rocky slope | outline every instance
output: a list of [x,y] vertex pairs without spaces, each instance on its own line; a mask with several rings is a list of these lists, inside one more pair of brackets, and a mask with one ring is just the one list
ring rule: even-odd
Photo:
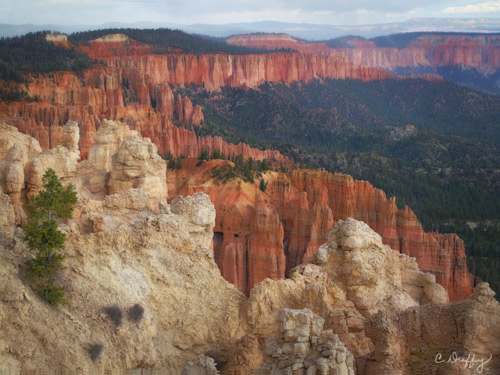
[[[0,328],[4,334],[0,339],[0,368],[3,372],[28,374],[43,373],[144,374],[157,372],[164,374],[223,374],[284,373],[368,374],[458,370],[456,364],[436,363],[434,359],[439,352],[446,358],[456,349],[460,356],[475,355],[477,360],[484,359],[484,374],[497,374],[500,363],[500,307],[486,283],[478,286],[470,301],[446,304],[446,290],[435,282],[435,277],[419,270],[415,260],[384,245],[381,237],[366,224],[353,219],[339,220],[309,264],[290,269],[290,279],[277,281],[267,279],[255,285],[248,299],[222,277],[215,263],[212,245],[215,210],[208,197],[202,193],[176,198],[168,204],[162,199],[167,189],[165,164],[156,154],[154,145],[123,124],[107,121],[100,130],[87,160],[78,162],[78,129],[75,123],[66,124],[61,144],[43,153],[36,141],[11,127],[2,124],[3,141],[0,145],[0,232]],[[65,268],[59,278],[66,284],[68,304],[56,310],[40,300],[22,281],[22,265],[30,256],[22,239],[23,210],[18,204],[41,187],[40,174],[48,167],[54,168],[64,184],[72,183],[78,192],[79,201],[73,219],[59,225],[67,235]],[[129,312],[136,303],[145,311],[137,322]],[[109,306],[122,311],[122,318],[108,312]],[[481,363],[477,362],[464,372],[471,375]],[[11,200],[21,198],[15,206]]]
[[265,192],[260,191],[256,184],[245,183],[241,180],[235,179],[223,184],[212,178],[210,172],[213,167],[224,162],[218,161],[205,162],[201,167],[196,168],[194,159],[182,170],[169,172],[169,196],[190,195],[196,192],[204,192],[209,195],[217,210],[214,240],[215,259],[224,277],[246,293],[257,283],[266,278],[278,279],[288,275],[292,268],[308,260],[326,240],[328,232],[338,220],[350,217],[363,221],[382,236],[383,241],[396,251],[416,258],[420,268],[435,275],[439,283],[445,287],[452,302],[469,298],[472,291],[471,281],[467,268],[463,240],[452,234],[425,233],[413,212],[407,207],[401,211],[397,208],[395,198],[387,199],[385,194],[365,181],[354,180],[351,176],[320,171],[296,170],[290,174],[271,172],[266,173],[262,178],[269,184]]

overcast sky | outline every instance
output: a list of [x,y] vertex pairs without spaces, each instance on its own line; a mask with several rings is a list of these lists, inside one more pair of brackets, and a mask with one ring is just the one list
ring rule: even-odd
[[29,23],[38,24],[74,24],[93,25],[109,22],[135,22],[142,21],[187,24],[201,23],[216,24],[270,20],[286,22],[325,24],[367,24],[396,22],[418,17],[463,18],[490,17],[500,17],[500,0],[487,1],[461,0],[450,1],[436,0],[381,0],[377,1],[365,0],[312,0],[308,1],[298,0],[176,0],[129,0],[125,1],[109,0],[1,0],[0,23],[19,24]]

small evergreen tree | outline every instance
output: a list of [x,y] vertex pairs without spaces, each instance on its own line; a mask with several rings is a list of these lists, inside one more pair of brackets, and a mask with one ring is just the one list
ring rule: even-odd
[[175,163],[175,168],[178,170],[182,169],[182,157],[181,157],[182,155],[178,157],[177,160],[176,165]]
[[169,161],[174,159],[174,157],[171,151],[169,149],[165,155],[164,159],[166,160],[170,160]]
[[35,253],[35,258],[26,262],[27,275],[26,280],[39,296],[51,304],[57,307],[63,300],[65,288],[56,286],[56,273],[61,269],[64,256],[58,252],[63,249],[66,235],[57,229],[57,220],[71,218],[74,206],[77,201],[76,193],[71,185],[64,189],[58,179],[54,170],[48,169],[43,177],[43,189],[38,195],[34,197],[28,205],[27,223],[24,227],[24,238],[29,249]]
[[171,159],[169,159],[167,167],[169,168],[167,169],[175,169],[176,165],[175,159],[173,158]]
[[268,171],[269,169],[269,167],[267,159],[263,159],[259,167],[259,171],[264,172]]
[[206,149],[202,148],[198,157],[199,160],[202,161],[208,161],[209,159],[209,151]]
[[211,155],[211,159],[223,159],[221,152],[219,149],[214,149]]
[[263,178],[260,180],[260,184],[259,187],[261,191],[265,192],[267,188],[268,182],[266,182]]

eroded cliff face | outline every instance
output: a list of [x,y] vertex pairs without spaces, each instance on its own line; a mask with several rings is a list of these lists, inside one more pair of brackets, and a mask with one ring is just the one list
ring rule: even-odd
[[350,42],[355,48],[338,49],[335,52],[355,63],[363,62],[366,66],[377,66],[392,70],[399,66],[406,67],[415,67],[419,65],[434,67],[453,65],[472,67],[484,74],[490,74],[500,68],[500,39],[498,35],[489,36],[483,35],[424,35],[418,37],[416,41],[401,49],[393,48],[377,48],[373,42],[355,41]]
[[[0,111],[23,132],[37,138],[44,149],[56,146],[64,124],[69,120],[79,121],[81,128],[80,148],[84,159],[93,142],[93,137],[103,118],[123,121],[152,140],[163,154],[170,150],[175,155],[197,156],[202,146],[211,150],[213,144],[232,153],[240,153],[242,146],[233,147],[219,139],[199,139],[193,134],[176,128],[171,124],[176,121],[186,127],[203,125],[204,117],[201,106],[194,105],[188,97],[174,98],[171,87],[190,84],[202,86],[208,90],[217,90],[224,86],[241,87],[255,87],[265,82],[284,82],[309,81],[316,78],[375,80],[390,78],[390,74],[377,68],[368,68],[350,63],[339,56],[314,55],[295,53],[283,53],[256,55],[201,54],[197,56],[176,51],[166,55],[156,55],[149,45],[133,40],[122,34],[112,34],[92,41],[80,48],[91,57],[104,62],[105,66],[97,66],[79,76],[69,72],[58,72],[32,78],[28,86],[28,92],[32,97],[39,96],[41,103],[0,103]],[[245,153],[256,159],[270,158],[270,152],[262,153],[255,149],[246,148]],[[286,162],[278,152],[272,152],[274,158]]]
[[[176,198],[168,204],[162,197],[167,188],[165,177],[166,167],[157,157],[154,145],[121,123],[106,121],[99,130],[88,160],[78,161],[78,132],[73,122],[65,126],[63,140],[56,148],[43,152],[35,140],[6,125],[1,128],[5,141],[0,144],[0,280],[0,369],[7,373],[59,373],[126,374],[156,372],[164,374],[230,374],[279,373],[372,374],[378,371],[401,374],[425,368],[434,371],[454,370],[453,365],[433,362],[437,352],[446,356],[456,349],[460,355],[475,354],[477,358],[493,357],[484,367],[484,374],[496,375],[500,364],[500,306],[487,284],[480,284],[470,301],[448,304],[445,289],[435,282],[435,276],[420,271],[414,259],[392,250],[367,224],[351,219],[339,220],[309,264],[290,269],[290,279],[276,281],[267,279],[255,285],[248,299],[221,276],[213,258],[217,245],[212,231],[220,220],[208,196],[202,193]],[[22,281],[22,265],[31,255],[25,245],[20,225],[25,219],[21,205],[25,196],[37,192],[41,186],[40,175],[49,167],[54,168],[64,185],[71,183],[77,189],[79,200],[72,219],[59,225],[67,235],[65,267],[59,278],[66,286],[68,304],[56,310],[40,300]],[[284,236],[286,225],[279,231],[279,215],[275,216],[266,204],[270,197],[264,195],[251,220],[256,225],[261,219],[267,226],[269,239],[255,237],[255,247],[273,248],[276,237]],[[132,320],[129,309],[136,304],[142,305],[145,314],[137,321]],[[119,308],[124,316],[115,325],[105,307]],[[21,196],[18,204],[12,205],[12,197]],[[102,344],[100,356],[94,348]],[[156,178],[155,183],[142,183]]]
[[401,48],[389,47],[377,47],[374,42],[356,39],[351,39],[346,42],[352,46],[348,48],[333,48],[323,43],[311,43],[299,41],[287,35],[263,35],[240,35],[228,39],[228,43],[250,47],[256,47],[270,50],[280,48],[289,48],[304,52],[322,53],[333,56],[341,56],[353,64],[381,68],[394,72],[399,68],[422,69],[428,68],[434,70],[440,67],[454,66],[462,70],[473,68],[482,75],[488,76],[500,70],[500,35],[483,35],[431,34],[418,36],[416,40]]
[[194,105],[188,97],[174,97],[169,84],[158,79],[159,84],[151,81],[148,74],[139,70],[126,70],[110,67],[99,67],[83,73],[81,78],[69,72],[60,72],[36,78],[27,86],[31,96],[40,96],[41,103],[0,103],[0,112],[1,116],[24,133],[32,136],[38,140],[43,149],[54,148],[62,134],[63,125],[69,120],[78,122],[80,126],[80,151],[83,158],[87,158],[97,130],[101,126],[103,119],[107,118],[124,122],[157,145],[159,152],[163,155],[169,151],[175,156],[183,155],[197,157],[202,149],[207,149],[210,153],[216,149],[227,154],[243,154],[245,158],[251,157],[257,160],[274,159],[279,163],[290,164],[289,160],[276,150],[259,150],[242,143],[236,145],[227,143],[219,137],[199,137],[192,131],[184,127],[175,126],[173,122],[177,121],[187,127],[194,126],[203,126],[204,116],[200,106]]
[[351,176],[311,170],[294,170],[289,174],[269,172],[262,177],[269,184],[265,192],[260,191],[256,184],[250,184],[234,178],[223,185],[210,177],[210,170],[223,161],[210,161],[197,168],[186,162],[186,169],[177,172],[171,171],[169,177],[169,197],[204,192],[209,195],[217,210],[214,240],[215,258],[223,276],[237,286],[239,290],[248,293],[255,284],[266,278],[278,279],[287,276],[292,268],[308,261],[309,257],[317,252],[320,245],[325,242],[329,230],[341,219],[351,217],[365,222],[382,237],[383,241],[396,251],[416,258],[420,268],[435,275],[438,283],[444,286],[448,292],[451,301],[468,299],[473,291],[466,263],[464,243],[458,236],[451,234],[425,233],[411,208],[398,209],[394,198],[387,199],[383,191],[376,189],[367,182],[354,180]]

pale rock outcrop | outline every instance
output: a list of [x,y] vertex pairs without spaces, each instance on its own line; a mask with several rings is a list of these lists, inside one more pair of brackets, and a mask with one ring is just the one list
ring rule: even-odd
[[38,156],[42,151],[38,142],[33,138],[21,133],[15,128],[0,121],[0,193],[4,192],[10,196],[13,203],[19,205],[22,203],[22,190],[24,189],[26,180],[29,175],[30,164],[29,159]]
[[407,307],[424,302],[434,302],[445,303],[447,299],[446,292],[443,287],[436,283],[433,275],[419,271],[415,259],[393,251],[388,245],[383,245],[381,237],[365,223],[350,218],[344,221],[340,220],[333,230],[328,234],[328,242],[320,247],[318,258],[323,262],[328,262],[329,279],[341,281],[347,294],[347,298],[352,301],[359,310],[370,310],[370,314],[384,308],[395,310],[401,310]]
[[222,372],[228,375],[252,375],[256,374],[256,369],[261,368],[263,361],[264,354],[261,349],[258,338],[252,334],[248,334],[235,344],[233,348],[229,353],[227,363]]
[[208,357],[204,355],[199,355],[194,359],[188,361],[182,371],[181,375],[219,375],[213,359]]
[[95,135],[95,141],[90,150],[88,156],[88,160],[81,161],[77,166],[79,175],[88,195],[95,199],[103,199],[108,194],[108,190],[107,186],[112,165],[112,158],[118,151],[121,144],[131,135],[137,135],[137,132],[131,130],[126,124],[116,121],[103,120],[102,124],[97,131]]
[[191,196],[183,197],[176,197],[170,204],[170,211],[174,214],[178,215],[184,218],[187,222],[205,229],[203,232],[205,238],[204,243],[206,247],[212,247],[213,230],[216,214],[212,203],[207,195],[203,193],[198,193]]
[[9,149],[17,143],[24,148],[29,159],[33,158],[42,152],[39,142],[34,138],[28,135],[19,132],[17,128],[6,123],[2,121],[0,124],[0,160],[4,160]]
[[366,318],[380,310],[402,311],[409,307],[431,302],[445,303],[447,299],[445,290],[436,283],[433,275],[419,271],[415,260],[405,255],[395,252],[387,245],[382,244],[381,237],[364,223],[351,219],[339,222],[329,234],[327,243],[321,246],[321,250],[317,256],[312,257],[312,263],[319,262],[321,266],[311,264],[299,266],[292,270],[290,279],[273,282],[268,279],[256,285],[250,294],[248,309],[249,322],[256,331],[264,335],[273,335],[278,331],[277,320],[279,310],[286,307],[299,308],[307,307],[320,316],[326,317],[333,313],[335,308],[345,308],[352,310],[353,324],[360,325],[359,319]]
[[11,204],[9,196],[5,194],[0,194],[0,228],[9,229],[16,224],[16,216],[13,204]]
[[[58,312],[39,299],[18,277],[18,267],[29,255],[22,242],[22,238],[11,233],[1,244],[0,259],[0,331],[0,369],[7,372],[28,374],[38,372],[54,373],[63,370],[70,373],[119,374],[150,369],[169,375],[179,374],[187,361],[201,353],[216,349],[229,352],[231,342],[239,339],[243,334],[239,313],[245,297],[222,278],[206,244],[205,227],[198,226],[177,215],[155,213],[146,206],[129,206],[134,203],[125,197],[130,193],[134,199],[140,194],[129,191],[119,192],[120,197],[109,196],[105,201],[80,200],[77,210],[82,213],[61,228],[67,233],[65,269],[61,273],[61,280],[66,286],[67,306],[62,306]],[[90,213],[107,217],[113,224],[96,233],[86,232],[86,219]],[[115,327],[103,309],[108,306],[117,306],[125,315],[122,324]],[[144,309],[144,315],[138,323],[127,318],[128,308],[139,303]],[[90,346],[97,343],[103,345],[102,356],[93,362],[90,358]],[[150,199],[137,199],[147,205]],[[2,201],[2,211],[8,203]],[[12,224],[12,213],[10,219],[6,224]]]
[[11,198],[14,203],[19,205],[21,203],[22,195],[22,191],[25,185],[25,168],[28,160],[27,159],[26,149],[18,143],[16,143],[11,147],[10,147],[5,156],[4,168],[4,184],[3,189]]
[[170,204],[170,208],[173,213],[183,217],[190,222],[199,226],[212,227],[215,225],[215,213],[213,209],[213,205],[207,195],[203,193],[197,193],[193,195],[185,197],[179,196],[174,199]]
[[71,183],[77,188],[79,179],[77,176],[77,167],[79,155],[70,151],[61,145],[56,148],[42,152],[39,156],[31,160],[29,172],[28,189],[28,194],[35,194],[42,188],[43,182],[42,180],[45,173],[49,168],[53,169],[64,184]]
[[97,169],[105,171],[111,171],[112,166],[111,163],[113,155],[117,153],[119,148],[123,141],[133,134],[137,134],[137,132],[133,131],[124,123],[117,121],[103,120],[102,124],[96,132],[94,142],[89,152],[88,160],[91,165]]
[[131,135],[122,143],[112,161],[112,168],[108,184],[110,195],[122,190],[130,188],[139,188],[150,193],[153,198],[160,200],[165,200],[167,196],[166,177],[166,163],[158,154],[156,146],[148,139],[142,139],[136,135]]
[[302,374],[349,375],[354,375],[354,358],[347,348],[341,343],[337,335],[330,330],[323,330],[324,319],[314,314],[308,309],[301,310],[284,309],[280,310],[280,326],[281,338],[267,339],[265,343],[266,358],[261,370],[274,371],[278,370],[281,374],[292,373]]
[[58,145],[62,146],[66,148],[70,151],[79,154],[79,145],[80,133],[78,123],[75,121],[68,121],[63,127],[61,136],[58,140]]
[[375,349],[371,358],[361,363],[359,368],[362,374],[386,373],[391,374],[405,374],[436,373],[451,374],[458,373],[468,375],[480,373],[491,375],[498,374],[500,369],[500,304],[494,298],[494,293],[485,282],[477,286],[471,300],[458,302],[451,304],[430,304],[411,308],[396,314],[388,310],[382,311],[372,316],[367,323],[366,333],[373,340]]

